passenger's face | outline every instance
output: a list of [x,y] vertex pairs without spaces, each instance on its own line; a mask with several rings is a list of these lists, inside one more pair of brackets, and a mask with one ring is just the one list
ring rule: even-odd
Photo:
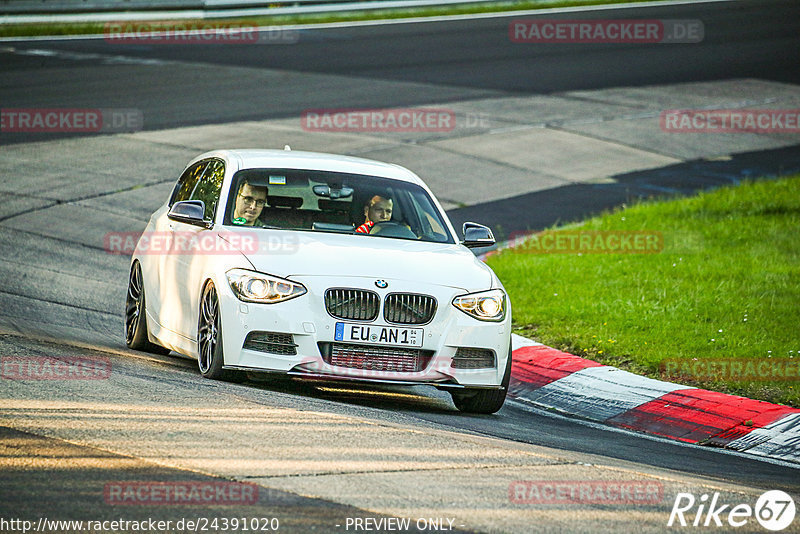
[[243,218],[247,221],[243,225],[252,226],[261,213],[265,202],[267,194],[265,188],[261,187],[254,187],[249,184],[245,184],[240,190],[235,202],[234,218]]
[[368,208],[365,208],[365,215],[368,221],[379,222],[389,221],[392,216],[393,202],[391,199],[387,199],[380,197],[376,197],[380,200],[374,200]]

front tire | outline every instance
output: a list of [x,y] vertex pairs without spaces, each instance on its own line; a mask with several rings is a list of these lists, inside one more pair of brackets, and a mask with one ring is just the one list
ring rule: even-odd
[[170,350],[149,341],[147,330],[145,297],[140,263],[136,260],[131,269],[126,300],[125,321],[126,345],[132,349],[162,355],[168,354]]
[[512,361],[512,348],[510,342],[508,353],[507,361],[503,379],[501,383],[503,389],[498,389],[486,390],[482,389],[462,391],[451,391],[452,401],[458,410],[465,413],[486,414],[493,414],[500,410],[504,403],[510,382],[511,367]]
[[204,289],[200,304],[198,332],[198,364],[200,372],[203,377],[218,380],[228,379],[229,373],[223,369],[224,361],[222,329],[222,324],[217,293],[212,282],[208,282]]

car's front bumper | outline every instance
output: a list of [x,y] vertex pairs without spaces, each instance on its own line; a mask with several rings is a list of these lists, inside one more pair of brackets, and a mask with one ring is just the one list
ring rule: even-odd
[[[499,322],[480,321],[455,308],[451,303],[454,298],[467,292],[456,288],[388,279],[388,289],[375,288],[375,278],[351,277],[295,276],[292,280],[303,284],[309,292],[304,295],[278,304],[257,304],[240,302],[227,284],[219,291],[223,325],[223,339],[226,368],[259,371],[279,372],[316,379],[344,379],[414,385],[425,384],[456,388],[465,387],[495,388],[501,385],[510,347],[510,306],[508,302],[504,319]],[[414,372],[389,371],[378,368],[371,369],[328,364],[323,357],[324,344],[335,343],[334,335],[337,322],[422,328],[424,339],[420,348],[430,358],[422,370]],[[382,303],[386,294],[400,292],[431,295],[437,300],[437,311],[432,321],[423,325],[395,325],[385,322],[381,313],[375,321],[367,323],[336,318],[326,312],[324,297],[326,289],[343,287],[368,290],[379,294]],[[290,334],[297,354],[281,354],[243,348],[247,335],[253,331]],[[495,353],[494,365],[489,368],[468,369],[454,367],[453,358],[459,348],[473,348],[491,350]]]

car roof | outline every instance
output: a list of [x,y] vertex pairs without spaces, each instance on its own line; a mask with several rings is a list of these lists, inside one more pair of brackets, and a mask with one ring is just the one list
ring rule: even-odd
[[362,158],[333,154],[288,150],[258,149],[231,149],[229,150],[217,150],[205,153],[195,158],[192,162],[211,157],[221,157],[232,163],[236,164],[238,170],[256,168],[268,168],[318,170],[376,176],[399,180],[425,186],[421,179],[409,170],[397,165]]

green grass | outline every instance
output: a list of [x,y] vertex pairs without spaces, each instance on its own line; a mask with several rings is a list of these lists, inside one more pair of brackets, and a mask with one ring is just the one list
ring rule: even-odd
[[[284,15],[215,19],[204,19],[172,21],[183,26],[195,24],[200,25],[216,22],[230,24],[238,22],[249,24],[255,23],[261,26],[326,23],[371,20],[483,13],[597,5],[646,2],[655,0],[519,0],[512,1],[489,2],[477,4],[458,4],[450,6],[423,8],[406,8],[298,15]],[[0,25],[0,37],[52,36],[75,35],[103,35],[106,23],[83,23],[28,23],[20,24],[12,23]],[[149,21],[141,23],[156,26],[161,24],[169,28],[170,21]],[[273,6],[280,7],[286,4],[276,2]]]
[[[695,197],[666,201],[650,201],[611,212],[569,228],[587,230],[660,231],[664,238],[663,251],[653,254],[532,254],[530,245],[507,250],[487,259],[510,293],[516,332],[551,346],[627,370],[661,379],[660,366],[668,362],[709,361],[713,359],[744,359],[755,362],[800,358],[800,175],[785,179],[756,181],[703,193]],[[683,375],[680,383],[800,407],[800,379],[743,382]]]

